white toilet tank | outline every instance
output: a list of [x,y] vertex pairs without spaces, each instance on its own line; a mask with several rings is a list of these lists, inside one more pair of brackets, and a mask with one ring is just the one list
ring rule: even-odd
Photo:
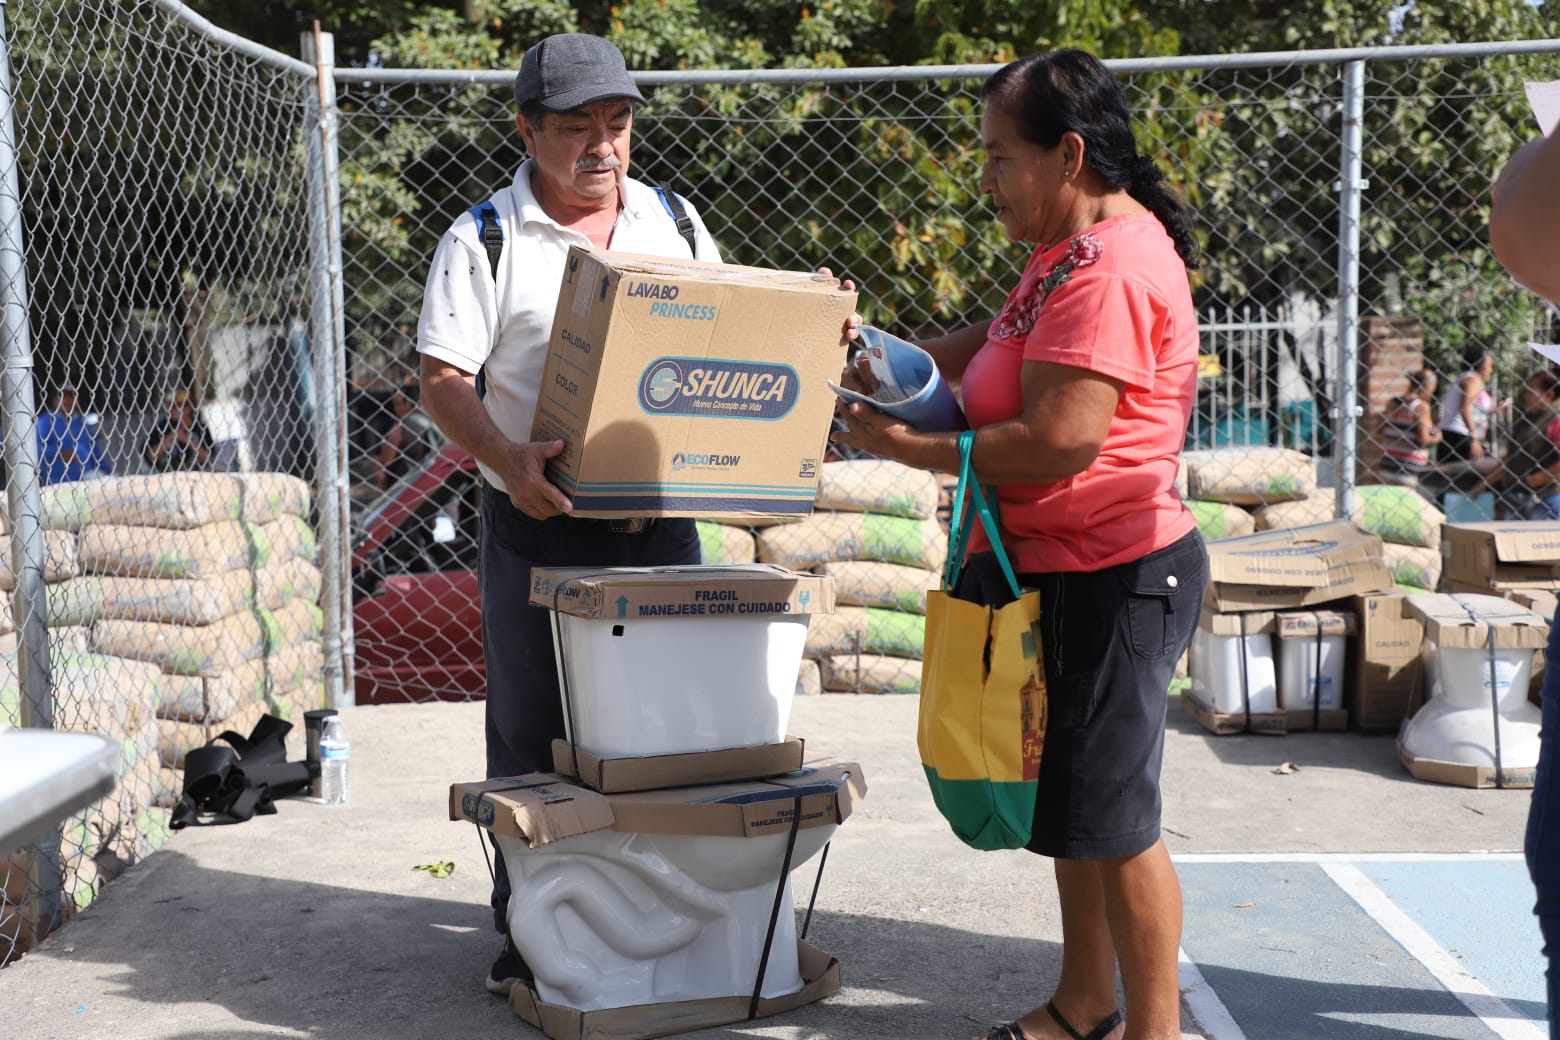
[[1273,612],[1219,613],[1204,611],[1192,644],[1189,665],[1193,696],[1197,701],[1221,714],[1240,714],[1249,709],[1252,714],[1268,714],[1278,710],[1276,670],[1273,645],[1275,625]]
[[1319,709],[1324,711],[1342,708],[1348,639],[1355,633],[1355,618],[1353,612],[1322,610],[1277,613],[1277,694],[1279,708],[1288,711]]
[[531,603],[551,608],[568,740],[602,758],[692,753],[777,743],[785,738],[810,616],[834,611],[832,579],[767,565],[730,565],[665,568],[582,568],[537,570],[533,575]]

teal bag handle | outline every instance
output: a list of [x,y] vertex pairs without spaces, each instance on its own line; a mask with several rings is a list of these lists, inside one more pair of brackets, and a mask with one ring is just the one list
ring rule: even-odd
[[1015,600],[1022,594],[1010,561],[1002,545],[995,486],[985,490],[978,482],[973,468],[972,455],[976,431],[967,429],[959,434],[960,472],[951,513],[950,545],[943,576],[945,590],[953,591],[962,572],[972,522],[966,514],[966,492],[985,530]]

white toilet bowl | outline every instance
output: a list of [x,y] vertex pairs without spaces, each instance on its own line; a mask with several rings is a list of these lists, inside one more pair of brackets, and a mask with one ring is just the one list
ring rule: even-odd
[[[752,994],[783,865],[789,830],[756,837],[650,834],[599,830],[531,849],[523,839],[497,834],[513,890],[507,917],[513,942],[534,972],[538,995],[545,1001],[585,1010]],[[803,984],[798,965],[795,916],[787,877],[764,975],[762,996],[774,997],[796,992]],[[839,825],[827,824],[798,829],[791,862],[793,869],[819,854]]]

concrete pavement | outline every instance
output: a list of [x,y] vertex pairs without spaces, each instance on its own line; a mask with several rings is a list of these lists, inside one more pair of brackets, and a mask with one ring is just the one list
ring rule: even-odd
[[[96,904],[37,950],[0,972],[0,1036],[34,1040],[245,1040],[262,1037],[380,1040],[539,1036],[480,986],[498,944],[489,929],[487,868],[475,830],[446,819],[447,786],[482,776],[482,704],[355,708],[344,713],[353,745],[353,801],[343,808],[286,799],[276,816],[185,831],[109,886]],[[695,1033],[690,1037],[774,1037],[792,1040],[958,1039],[1043,1001],[1059,969],[1060,925],[1048,863],[1023,853],[975,853],[954,839],[930,802],[915,751],[916,698],[827,695],[797,700],[790,725],[813,753],[860,761],[869,789],[864,804],[835,837],[808,939],[840,958],[845,989],[826,1001],[769,1020]],[[1390,738],[1349,733],[1211,737],[1172,706],[1165,761],[1166,839],[1175,855],[1519,851],[1529,797],[1526,791],[1475,791],[1416,782],[1397,763]],[[1188,932],[1213,949],[1189,888]],[[414,865],[453,859],[456,873],[440,881]],[[815,867],[794,875],[798,907],[805,907]],[[1307,965],[1270,960],[1264,970],[1306,977]],[[1219,930],[1238,958],[1243,923]],[[1186,1015],[1183,1028],[1191,1035],[1224,1033]],[[1339,1036],[1407,1036],[1396,1026],[1381,1032],[1340,1031]],[[301,731],[288,741],[294,758],[302,755]],[[1430,1035],[1484,1035],[1429,1029]],[[1530,893],[1506,892],[1520,906]],[[1253,1040],[1266,1035],[1243,1022]]]

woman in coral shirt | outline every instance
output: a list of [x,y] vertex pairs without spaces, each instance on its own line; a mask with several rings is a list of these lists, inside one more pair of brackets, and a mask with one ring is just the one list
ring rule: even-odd
[[[995,318],[919,344],[934,356],[945,379],[960,385],[968,424],[977,431],[972,461],[982,484],[997,485],[1004,545],[1024,586],[1040,589],[1049,712],[1030,850],[1054,859],[1064,932],[1063,967],[1049,1001],[981,1035],[986,1040],[1179,1037],[1177,964],[1182,915],[1179,880],[1160,836],[1160,773],[1168,688],[1176,662],[1192,638],[1207,580],[1207,551],[1173,483],[1195,397],[1198,332],[1186,272],[1196,252],[1183,208],[1136,146],[1121,88],[1100,62],[1079,50],[1061,50],[1026,57],[1001,69],[984,85],[982,190],[991,195],[1002,227],[1013,240],[1037,244],[1019,283]],[[922,433],[865,404],[843,408],[849,428],[838,441],[915,467],[958,472],[957,434]],[[997,606],[1010,596],[978,526],[957,595]],[[1116,1004],[1115,971],[1119,965],[1127,998],[1124,1022]]]

